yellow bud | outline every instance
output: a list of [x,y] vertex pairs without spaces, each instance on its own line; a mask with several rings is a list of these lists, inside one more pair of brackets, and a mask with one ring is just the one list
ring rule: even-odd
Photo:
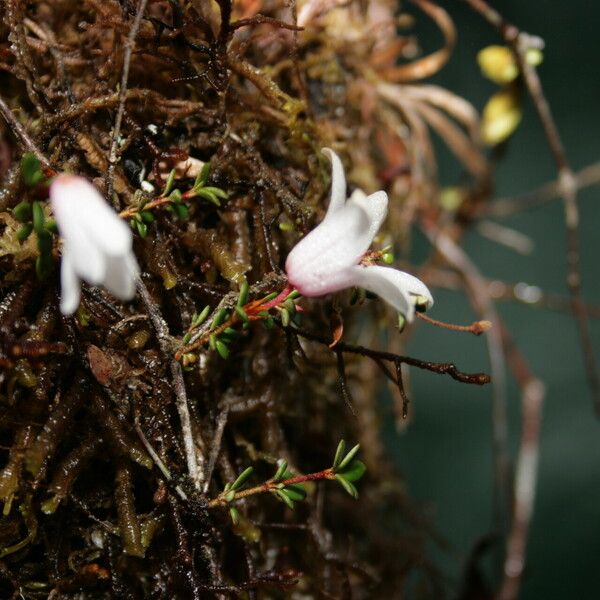
[[536,67],[540,65],[543,61],[543,55],[542,51],[538,48],[530,48],[526,51],[525,58],[527,63],[531,66]]
[[484,142],[489,145],[496,145],[507,139],[516,129],[520,122],[522,117],[522,109],[520,96],[516,88],[510,87],[501,90],[495,94],[490,98],[483,111],[481,127],[481,135]]
[[[512,50],[506,46],[492,45],[481,50],[477,56],[477,60],[483,75],[492,81],[500,85],[512,82],[516,79],[519,74],[519,69]],[[542,63],[543,59],[543,52],[538,48],[529,48],[525,54],[525,61],[531,66],[536,67]]]
[[440,204],[442,208],[448,211],[454,211],[458,209],[462,203],[463,199],[463,195],[461,189],[458,187],[452,186],[443,188],[440,192],[439,199]]
[[507,46],[492,45],[481,50],[477,55],[477,60],[483,75],[494,82],[501,85],[513,81],[519,75],[519,70],[512,51]]

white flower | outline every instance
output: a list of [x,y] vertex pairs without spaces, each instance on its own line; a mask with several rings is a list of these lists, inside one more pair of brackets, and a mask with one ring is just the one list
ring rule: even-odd
[[362,259],[371,244],[387,213],[388,197],[383,190],[367,196],[362,190],[356,190],[347,200],[344,169],[338,156],[331,150],[326,148],[322,151],[328,155],[332,163],[331,199],[326,215],[322,222],[293,248],[287,258],[285,266],[289,281],[301,294],[311,297],[320,296],[354,286],[366,289],[378,295],[411,321],[413,317],[416,302],[428,309],[433,303],[433,299],[427,287],[417,277],[390,267],[360,264]]
[[134,295],[139,269],[132,248],[132,234],[130,228],[111,208],[92,184],[82,177],[70,175],[60,175],[55,178],[50,186],[50,200],[59,232],[63,239],[61,271],[61,296],[60,307],[62,314],[70,315],[77,309],[80,299],[80,280],[82,279],[92,285],[103,285],[114,295],[122,300],[131,300]]

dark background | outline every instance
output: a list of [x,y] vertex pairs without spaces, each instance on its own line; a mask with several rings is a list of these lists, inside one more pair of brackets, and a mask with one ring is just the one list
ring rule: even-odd
[[[574,320],[570,315],[522,305],[502,303],[497,307],[534,371],[548,388],[543,417],[538,487],[525,577],[521,597],[526,600],[569,598],[580,600],[600,598],[600,422],[594,416],[587,387]],[[463,385],[416,369],[411,373],[415,415],[406,433],[396,435],[391,418],[386,426],[397,465],[406,477],[409,492],[421,502],[452,547],[447,553],[431,547],[439,565],[456,585],[467,557],[477,539],[492,529],[491,389]],[[520,2],[516,0],[492,3],[511,21],[523,30],[545,39],[544,62],[538,70],[574,170],[600,160],[600,43],[598,35],[600,4],[595,2]],[[465,247],[483,274],[491,278],[540,286],[544,291],[567,294],[565,279],[565,230],[560,200],[540,208],[499,222],[530,236],[536,245],[532,254],[524,257],[471,233]],[[457,24],[459,38],[454,57],[434,81],[469,99],[480,110],[497,87],[481,76],[476,61],[476,51],[487,45],[502,42],[492,29],[460,2],[443,2]],[[507,154],[497,169],[496,198],[527,191],[555,178],[554,164],[530,102],[526,103],[523,123],[509,143]],[[484,339],[421,326],[409,348],[410,354],[425,359],[456,362],[461,370],[489,370]],[[589,303],[600,304],[599,266],[600,200],[598,188],[583,191],[579,196],[584,294]],[[452,292],[436,291],[432,317],[467,324],[474,318],[466,299]],[[520,427],[520,400],[517,386],[511,380],[509,392],[511,458],[516,456]],[[443,153],[441,169],[442,183],[455,184],[461,169]],[[423,49],[434,49],[441,36],[424,24]],[[600,356],[600,322],[591,322],[596,355]],[[417,239],[416,254],[426,241]],[[421,22],[427,19],[410,10]]]

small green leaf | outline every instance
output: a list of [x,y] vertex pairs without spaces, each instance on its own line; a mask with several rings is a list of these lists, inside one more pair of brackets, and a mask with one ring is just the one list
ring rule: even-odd
[[345,452],[346,444],[342,438],[339,443],[336,450],[332,467],[333,469],[337,469],[337,468],[341,462]]
[[14,207],[12,212],[14,216],[19,222],[24,223],[31,221],[32,217],[32,208],[30,202],[24,201],[18,204]]
[[216,350],[216,342],[217,340],[215,335],[213,334],[209,336],[209,346],[212,350]]
[[231,486],[231,490],[237,490],[243,486],[252,474],[254,470],[252,466],[249,466],[238,476]]
[[243,307],[246,303],[248,298],[249,288],[249,284],[247,280],[244,280],[241,285],[239,295],[237,302],[237,307]]
[[354,482],[359,480],[363,476],[366,471],[366,465],[357,459],[348,465],[343,471],[339,471],[339,474],[348,481]]
[[35,265],[36,267],[36,273],[39,279],[42,280],[46,279],[50,273],[52,269],[52,263],[51,256],[48,254],[37,256]]
[[273,292],[269,294],[264,298],[264,301],[267,302],[277,297],[278,293],[277,292]]
[[291,314],[289,315],[294,315],[296,312],[296,307],[294,301],[289,298],[284,301],[283,305],[286,310]]
[[34,153],[25,153],[22,158],[20,164],[21,172],[25,185],[30,187],[39,183],[45,179],[42,171],[40,162]]
[[183,337],[182,339],[182,343],[183,345],[187,345],[191,339],[192,335],[192,333],[191,332],[187,332]]
[[275,493],[281,501],[282,500],[292,511],[294,508],[294,503],[292,499],[286,494],[284,490],[275,490]]
[[203,187],[202,190],[203,192],[208,193],[218,198],[222,199],[226,199],[229,197],[228,196],[227,192],[217,187]]
[[204,164],[194,183],[194,187],[203,187],[206,183],[208,179],[210,171],[210,162]]
[[45,225],[45,229],[49,232],[53,234],[58,234],[58,228],[55,220],[51,218],[46,220]]
[[225,493],[223,497],[226,502],[228,503],[232,502],[235,498],[235,491],[232,489],[231,489]]
[[358,492],[355,486],[349,481],[339,474],[335,475],[336,480],[340,483],[347,493],[357,500],[358,497]]
[[195,193],[199,196],[207,200],[216,206],[220,208],[221,204],[218,198],[213,193],[209,192],[204,189],[199,189],[201,190],[195,190]]
[[187,220],[189,217],[189,211],[188,207],[184,204],[174,204],[173,207],[175,213],[178,219],[183,220]]
[[210,306],[208,305],[203,308],[200,314],[195,315],[192,319],[192,325],[193,327],[197,327],[203,323],[205,321],[209,314],[210,310]]
[[140,213],[141,217],[145,223],[153,223],[155,219],[155,218],[151,211],[145,210]]
[[216,339],[215,342],[216,349],[219,354],[222,358],[226,360],[229,356],[229,349],[226,343],[225,343],[220,339]]
[[238,525],[238,524],[240,520],[240,514],[236,507],[230,507],[229,510],[230,517],[233,524],[234,525]]
[[286,298],[286,300],[290,299],[293,300],[297,298],[301,295],[299,291],[297,290],[293,290]]
[[175,169],[172,169],[169,174],[167,178],[163,192],[163,196],[168,196],[168,195],[171,191],[173,187],[175,179],[176,171]]
[[234,341],[238,336],[239,335],[237,331],[235,329],[228,327],[220,334],[219,339],[222,339],[225,344],[227,345]]
[[241,306],[236,306],[235,311],[236,313],[242,320],[245,323],[249,322],[249,319],[247,314]]
[[273,318],[269,317],[263,321],[263,325],[264,325],[266,329],[273,329],[275,325]]
[[227,315],[227,309],[223,307],[218,310],[211,324],[210,329],[212,330],[216,328],[223,323]]
[[32,215],[33,229],[38,233],[44,230],[45,214],[44,216],[43,206],[41,202],[35,201],[32,205]]
[[387,252],[382,255],[382,259],[384,263],[389,265],[393,264],[394,260],[394,256],[393,253]]
[[285,327],[289,326],[290,320],[290,314],[288,310],[284,308],[284,309],[281,310],[281,321],[283,326]]
[[171,201],[177,204],[181,202],[182,200],[182,195],[180,190],[178,189],[174,189],[168,196]]
[[298,484],[287,485],[282,491],[292,500],[295,501],[303,501],[306,497],[306,491],[302,485]]
[[16,234],[17,239],[21,242],[27,239],[32,232],[34,226],[30,223],[25,223],[18,228]]
[[136,227],[139,234],[143,239],[147,236],[148,230],[146,223],[142,222],[136,222]]
[[286,460],[282,459],[279,464],[278,468],[273,478],[273,481],[277,482],[282,480],[284,477],[285,472],[286,474],[287,466],[288,464]]
[[336,470],[342,471],[352,460],[355,456],[360,448],[360,444],[357,444],[352,448],[344,458],[340,462]]
[[36,233],[37,237],[37,243],[40,255],[46,257],[51,258],[52,246],[52,236],[46,229]]

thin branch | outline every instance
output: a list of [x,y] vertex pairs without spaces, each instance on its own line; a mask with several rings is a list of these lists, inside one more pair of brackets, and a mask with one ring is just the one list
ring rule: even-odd
[[[340,341],[335,348],[336,353],[340,352],[360,355],[370,358],[379,364],[378,361],[387,361],[394,364],[403,363],[424,370],[439,374],[446,374],[459,382],[478,385],[484,385],[490,382],[490,376],[484,373],[466,373],[458,370],[454,364],[450,363],[440,363],[422,360],[407,356],[395,354],[391,352],[373,349]],[[328,337],[305,329],[293,327],[283,327],[283,329],[288,330],[301,337],[329,346],[330,341]]]
[[33,153],[47,171],[47,175],[55,174],[57,172],[51,166],[48,160],[35,144],[30,136],[9,107],[0,97],[0,113],[24,150]]
[[521,437],[516,465],[512,522],[508,537],[504,565],[504,576],[497,600],[516,600],[519,596],[519,592],[526,559],[526,552],[534,506],[536,490],[542,410],[545,393],[544,385],[531,372],[527,364],[513,344],[505,328],[502,329],[503,346],[513,373],[521,389],[522,423]]
[[[138,419],[135,420],[134,427],[136,432],[140,440],[155,463],[163,475],[166,481],[171,482],[172,480],[172,476],[169,470],[148,440],[142,430]],[[178,484],[174,489],[182,500],[186,501],[188,500],[187,496],[180,486]]]
[[161,352],[168,361],[176,398],[176,406],[178,411],[184,439],[184,445],[189,476],[196,488],[199,484],[199,473],[196,449],[184,380],[180,363],[172,357],[172,343],[167,324],[162,316],[158,307],[152,299],[148,290],[142,280],[138,279],[137,287],[138,291],[155,329]]
[[532,36],[521,31],[503,18],[501,14],[483,0],[462,0],[499,31],[508,45],[512,48],[525,84],[546,135],[547,142],[556,165],[558,174],[558,184],[563,200],[567,240],[567,283],[570,293],[573,311],[577,324],[588,380],[593,397],[596,414],[600,417],[600,375],[597,368],[590,331],[588,316],[581,292],[580,257],[578,229],[579,219],[576,178],[569,164],[560,135],[544,93],[542,85],[536,69],[527,62],[526,55],[532,44]]
[[340,391],[346,405],[353,415],[356,416],[356,409],[355,409],[352,397],[348,388],[343,352],[336,349],[335,351],[337,362],[337,367]]
[[117,149],[121,126],[124,114],[131,59],[132,52],[135,46],[135,42],[142,20],[148,0],[139,0],[135,18],[125,41],[125,48],[119,94],[119,101],[115,123],[113,128],[109,158],[109,165],[107,175],[107,196],[112,202],[113,191],[114,175],[117,159]]
[[448,235],[430,225],[425,229],[430,241],[451,266],[458,270],[464,279],[471,296],[473,305],[482,316],[493,324],[486,338],[492,373],[493,388],[492,405],[492,429],[494,464],[494,483],[495,517],[496,527],[503,532],[508,526],[508,508],[510,499],[509,484],[508,424],[507,409],[507,391],[505,363],[499,331],[500,320],[492,301],[485,281],[472,261],[460,246]]
[[[476,217],[494,217],[499,218],[506,217],[538,207],[561,197],[561,190],[560,181],[556,180],[545,184],[532,191],[509,198],[500,198],[490,203],[480,205],[476,213]],[[600,185],[600,161],[587,166],[574,174],[575,190],[580,191],[589,187]]]
[[492,326],[492,322],[484,320],[475,321],[470,325],[466,326],[449,323],[434,319],[428,316],[424,313],[416,312],[415,315],[420,319],[432,325],[445,329],[457,332],[466,332],[478,336],[489,330]]

